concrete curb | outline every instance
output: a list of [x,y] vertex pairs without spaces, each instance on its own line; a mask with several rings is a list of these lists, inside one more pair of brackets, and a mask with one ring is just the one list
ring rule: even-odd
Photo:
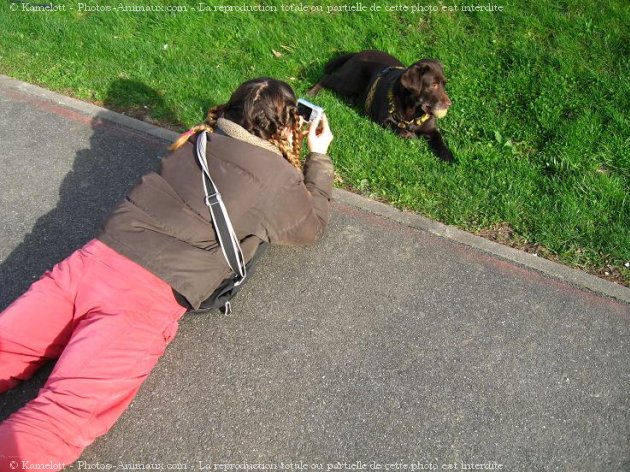
[[416,228],[484,252],[508,261],[543,273],[548,276],[562,280],[576,286],[625,302],[630,304],[630,288],[613,283],[584,272],[560,264],[486,239],[461,230],[429,219],[420,215],[401,211],[388,205],[367,199],[361,196],[342,190],[336,189],[334,195],[335,200],[347,204],[392,220],[409,227]]
[[[345,204],[397,222],[406,226],[428,232],[525,267],[538,271],[548,276],[559,279],[581,288],[625,302],[630,304],[630,289],[575,269],[508,247],[444,224],[431,220],[420,215],[401,211],[383,203],[377,202],[347,191],[335,189],[333,195],[335,200]],[[0,89],[13,90],[51,102],[90,117],[97,117],[169,142],[177,139],[178,133],[108,110],[104,108],[56,93],[0,74]]]

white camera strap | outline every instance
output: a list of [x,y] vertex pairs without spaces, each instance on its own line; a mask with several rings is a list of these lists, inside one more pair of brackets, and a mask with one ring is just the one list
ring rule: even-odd
[[202,176],[204,191],[206,196],[204,200],[210,211],[212,217],[212,221],[217,235],[218,241],[228,265],[236,275],[235,286],[239,286],[244,280],[246,276],[246,266],[239,242],[220,194],[209,173],[206,157],[207,132],[203,131],[197,136],[196,147],[196,156],[202,169]]

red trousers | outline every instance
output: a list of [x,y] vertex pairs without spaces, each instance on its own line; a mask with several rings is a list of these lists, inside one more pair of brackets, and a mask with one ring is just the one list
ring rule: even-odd
[[35,370],[48,360],[59,358],[53,371],[38,396],[0,424],[0,472],[33,469],[38,464],[48,465],[47,470],[58,469],[77,460],[85,447],[107,432],[129,404],[175,334],[179,319],[185,311],[176,301],[169,285],[154,275],[97,240],[93,240],[49,271],[0,315],[0,393],[31,377]]

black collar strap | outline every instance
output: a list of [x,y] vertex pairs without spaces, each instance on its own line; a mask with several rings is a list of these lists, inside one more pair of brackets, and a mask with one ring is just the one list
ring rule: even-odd
[[389,66],[380,71],[377,75],[377,77],[370,88],[365,102],[364,109],[366,114],[370,115],[372,105],[373,101],[374,95],[377,89],[381,79],[391,71],[394,70],[400,70],[406,68],[398,66],[397,67]]

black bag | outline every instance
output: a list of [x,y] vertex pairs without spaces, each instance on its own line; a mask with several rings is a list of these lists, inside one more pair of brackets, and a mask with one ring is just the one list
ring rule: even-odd
[[[186,313],[203,314],[215,309],[219,309],[223,314],[228,315],[232,313],[231,305],[231,301],[240,290],[245,282],[252,276],[255,271],[255,267],[258,261],[269,247],[269,243],[263,240],[259,245],[253,257],[246,265],[246,276],[239,285],[236,285],[236,279],[232,277],[225,279],[212,294],[212,295],[202,302],[198,310],[191,309]],[[186,306],[191,307],[181,296],[177,299],[182,303],[182,298]]]

